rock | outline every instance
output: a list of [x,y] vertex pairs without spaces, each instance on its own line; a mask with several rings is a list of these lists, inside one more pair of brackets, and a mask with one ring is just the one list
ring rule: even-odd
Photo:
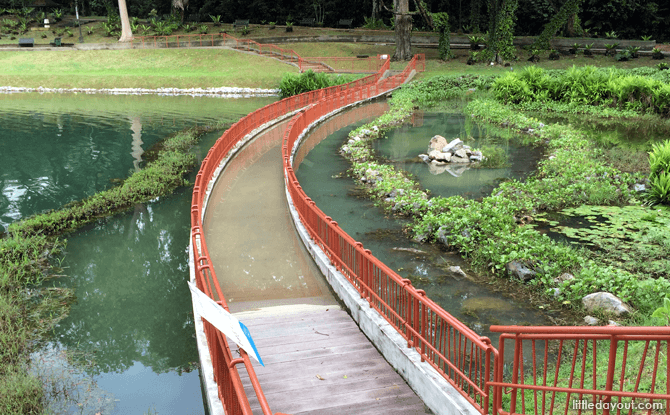
[[527,282],[533,279],[537,276],[536,272],[529,268],[523,263],[519,261],[510,261],[506,266],[507,273],[511,276],[518,279],[522,280],[523,282]]
[[570,281],[575,279],[574,275],[573,275],[569,273],[564,273],[558,276],[559,277],[554,278],[553,282],[556,284],[561,284],[567,281]]
[[584,317],[584,322],[588,325],[592,326],[596,326],[599,325],[600,321],[596,318],[592,316],[588,316],[588,315]]
[[468,158],[468,155],[466,150],[464,149],[459,149],[454,152],[454,156],[457,157],[464,158]]
[[637,192],[642,192],[646,191],[646,186],[643,184],[635,184],[634,186],[634,190]]
[[469,160],[472,162],[481,162],[483,159],[483,157],[479,155],[474,155],[474,154],[469,156]]
[[432,162],[428,164],[429,170],[429,171],[432,175],[436,175],[444,173],[449,167],[450,166],[446,163],[442,162],[438,162],[434,160]]
[[446,171],[450,174],[455,177],[461,177],[464,172],[468,170],[470,168],[468,164],[462,164],[462,163],[456,165],[452,164],[447,167]]
[[552,289],[552,294],[554,298],[558,298],[560,296],[561,292],[560,288],[555,288],[557,287],[553,288]]
[[428,155],[424,154],[419,154],[418,157],[423,161],[426,163],[430,162],[430,157]]
[[589,312],[597,309],[601,309],[606,312],[610,312],[620,316],[631,312],[630,307],[625,304],[622,300],[610,293],[604,292],[596,292],[588,295],[581,299],[584,306]]
[[447,269],[454,275],[452,276],[458,277],[467,278],[467,274],[462,270],[460,266],[451,266]]
[[453,152],[462,148],[463,146],[463,141],[458,138],[456,138],[448,144],[447,144],[442,148],[442,152]]
[[429,145],[430,150],[438,150],[438,151],[444,147],[447,146],[447,140],[443,137],[439,135],[436,135],[431,138]]
[[399,247],[395,247],[391,249],[395,251],[411,252],[410,253],[426,255],[426,252],[418,249],[412,248]]
[[608,321],[608,326],[612,326],[619,327],[621,326],[618,322],[611,320]]
[[371,131],[367,129],[364,129],[360,131],[360,134],[364,136],[367,136],[371,134]]
[[438,150],[434,150],[429,153],[429,157],[435,160],[439,161],[448,162],[450,161],[452,157],[451,153],[447,153],[436,151]]
[[451,235],[446,226],[440,226],[442,227],[438,228],[437,235],[437,240],[441,243],[446,246],[450,246],[449,245],[447,238]]
[[453,156],[451,159],[451,163],[470,163],[470,159],[465,156],[466,157]]

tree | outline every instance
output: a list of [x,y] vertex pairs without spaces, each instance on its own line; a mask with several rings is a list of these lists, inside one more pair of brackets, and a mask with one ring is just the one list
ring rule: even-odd
[[122,31],[121,37],[119,38],[119,42],[127,42],[131,41],[133,37],[131,29],[127,10],[126,1],[124,0],[118,0],[119,8],[119,12],[121,21]]
[[189,0],[172,0],[172,6],[176,9],[182,10],[181,11],[181,22],[183,23],[184,18],[184,14],[185,8],[188,8],[189,2]]
[[513,44],[514,34],[514,30],[516,19],[515,13],[518,5],[518,0],[488,0],[488,12],[490,16],[489,33],[487,44],[487,50],[488,58],[497,63],[502,63],[504,59],[510,60],[514,59],[516,51]]
[[406,61],[412,59],[411,44],[412,18],[412,13],[409,12],[409,0],[394,0],[393,5],[393,9],[389,10],[384,4],[382,0],[382,5],[386,10],[391,11],[394,15],[395,36],[396,48],[392,60],[397,61]]

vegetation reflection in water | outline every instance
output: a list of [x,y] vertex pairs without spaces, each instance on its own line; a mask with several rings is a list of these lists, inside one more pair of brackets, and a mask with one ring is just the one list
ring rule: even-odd
[[9,223],[48,209],[56,209],[69,202],[83,198],[110,187],[140,167],[146,150],[159,140],[169,134],[197,124],[212,124],[235,121],[248,112],[275,99],[269,98],[224,100],[211,98],[136,96],[115,96],[36,94],[0,95],[0,116],[2,123],[0,130],[0,153],[4,157],[0,167],[0,232],[4,231]]
[[[457,195],[474,198],[485,196],[503,180],[524,178],[535,169],[542,153],[540,148],[522,145],[519,139],[511,139],[494,136],[478,125],[469,120],[461,113],[418,113],[413,116],[414,125],[406,125],[390,130],[384,138],[375,141],[373,145],[376,152],[389,160],[398,168],[413,173],[423,188],[430,190],[433,194],[445,197]],[[473,148],[492,147],[502,149],[508,160],[508,166],[499,168],[478,168],[474,165],[462,164],[448,165],[438,170],[417,158],[420,153],[427,153],[429,141],[435,135],[442,135],[449,142],[458,137]]]
[[[73,305],[71,314],[55,331],[56,340],[33,355],[34,372],[56,381],[45,392],[47,396],[60,389],[74,394],[68,402],[52,402],[46,413],[189,413],[204,414],[198,373],[189,294],[185,284],[188,274],[185,249],[188,243],[190,191],[186,188],[180,195],[149,203],[129,214],[98,222],[85,230],[68,236],[70,243],[63,263],[65,276],[53,284],[74,287],[79,302]],[[274,100],[273,98],[228,100],[208,98],[60,95],[21,94],[1,97],[3,124],[0,128],[0,150],[9,162],[0,164],[0,233],[8,223],[50,208],[57,208],[68,202],[110,187],[142,165],[147,150],[162,137],[192,125],[230,123],[249,112]],[[196,149],[200,160],[219,134],[204,137],[202,148]]]
[[[371,251],[379,259],[404,278],[409,278],[416,287],[425,290],[428,296],[446,310],[463,321],[481,335],[495,337],[487,330],[490,324],[544,325],[551,324],[546,315],[553,315],[551,310],[541,315],[527,303],[521,304],[514,299],[501,293],[500,288],[489,284],[468,268],[466,262],[456,253],[443,251],[432,245],[416,243],[407,238],[403,230],[404,220],[389,217],[366,196],[345,173],[351,165],[339,154],[339,149],[349,132],[364,123],[358,122],[336,132],[322,141],[311,150],[297,170],[297,177],[306,193],[327,215],[332,216],[345,231]],[[466,272],[466,277],[455,275],[447,269],[455,265],[461,266]]]
[[202,413],[202,402],[197,370],[198,354],[193,336],[194,330],[189,291],[185,283],[188,278],[188,256],[185,249],[190,227],[190,191],[185,190],[157,202],[137,206],[133,212],[100,221],[95,225],[72,235],[68,241],[67,254],[63,263],[68,276],[55,282],[76,288],[77,300],[69,316],[55,328],[55,341],[68,349],[82,352],[95,363],[87,368],[88,375],[105,375],[95,377],[99,387],[113,394],[117,400],[115,413],[136,413],[152,406],[159,413]]

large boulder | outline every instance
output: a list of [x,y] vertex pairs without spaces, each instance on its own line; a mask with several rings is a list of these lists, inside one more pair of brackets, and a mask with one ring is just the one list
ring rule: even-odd
[[582,303],[587,311],[592,311],[598,309],[615,314],[619,316],[630,313],[631,311],[630,307],[626,305],[623,301],[611,293],[603,292],[596,292],[588,295],[582,298]]
[[430,150],[436,150],[441,151],[446,145],[447,147],[447,140],[443,137],[439,135],[436,135],[431,138],[429,145]]
[[457,149],[454,153],[454,156],[466,159],[468,159],[468,155],[466,150],[462,148],[458,150]]
[[523,282],[527,282],[533,279],[537,276],[537,273],[533,270],[529,268],[523,263],[519,261],[512,261],[508,263],[507,262],[506,267],[507,273],[512,277],[522,280]]
[[441,150],[444,152],[452,152],[452,153],[463,148],[463,141],[458,138],[456,138],[449,143],[444,146]]

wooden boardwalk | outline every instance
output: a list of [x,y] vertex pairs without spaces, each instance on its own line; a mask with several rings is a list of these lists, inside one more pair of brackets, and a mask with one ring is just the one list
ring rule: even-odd
[[[427,414],[431,413],[395,370],[387,363],[347,313],[337,305],[295,305],[269,307],[256,311],[234,313],[250,330],[265,366],[255,365],[256,372],[272,411],[295,415],[363,414]],[[242,377],[254,414],[262,414],[252,387],[245,372]]]

